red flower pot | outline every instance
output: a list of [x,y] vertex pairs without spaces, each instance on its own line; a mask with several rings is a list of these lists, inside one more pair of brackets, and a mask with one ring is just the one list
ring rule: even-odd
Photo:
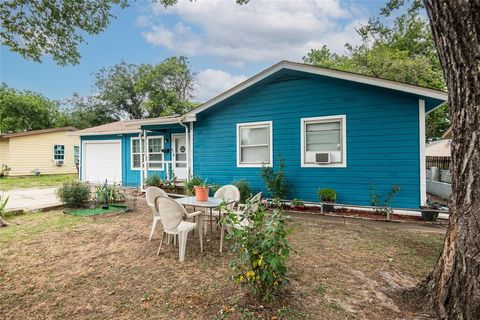
[[208,199],[209,191],[209,187],[202,187],[196,186],[194,190],[195,190],[195,196],[197,201],[207,201]]

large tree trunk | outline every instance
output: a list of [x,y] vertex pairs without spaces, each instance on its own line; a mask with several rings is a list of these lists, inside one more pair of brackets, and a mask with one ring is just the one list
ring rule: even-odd
[[425,282],[420,286],[441,319],[480,319],[480,313],[480,0],[424,0],[449,93],[449,104],[453,129],[452,154],[452,193],[449,205],[451,215],[443,250],[435,269]]

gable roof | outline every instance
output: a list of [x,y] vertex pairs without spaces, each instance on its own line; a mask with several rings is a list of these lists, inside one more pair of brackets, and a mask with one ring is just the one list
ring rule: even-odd
[[76,131],[71,134],[72,135],[84,136],[93,135],[117,134],[128,133],[141,133],[140,127],[141,126],[133,122],[136,120],[123,120],[114,122],[98,126]]
[[443,134],[441,138],[444,139],[452,139],[453,136],[452,131],[452,126],[450,126]]
[[78,130],[78,129],[72,126],[67,126],[69,127],[54,128],[35,130],[26,131],[13,133],[4,134],[0,134],[0,139],[4,139],[17,137],[34,135],[48,133],[59,132],[66,131],[70,131],[70,132]]
[[394,81],[364,75],[355,73],[320,67],[283,60],[259,73],[234,87],[220,94],[196,108],[186,113],[183,117],[185,121],[194,121],[196,114],[201,112],[246,89],[274,74],[284,69],[312,74],[340,79],[394,90],[417,95],[434,99],[441,100],[441,104],[449,98],[446,92]]

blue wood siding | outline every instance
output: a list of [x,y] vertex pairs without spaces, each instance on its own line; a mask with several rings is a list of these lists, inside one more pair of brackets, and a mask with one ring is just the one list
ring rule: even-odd
[[[317,201],[317,188],[335,188],[338,195],[337,202],[358,205],[370,205],[370,185],[375,184],[377,194],[387,194],[393,184],[401,187],[393,202],[394,207],[415,208],[420,205],[419,126],[418,97],[412,95],[341,80],[317,76],[310,76],[287,80],[268,82],[247,90],[197,115],[197,120],[194,124],[194,174],[206,178],[213,183],[226,184],[239,179],[247,179],[254,190],[266,192],[260,173],[261,168],[236,168],[236,124],[246,122],[273,121],[273,144],[274,166],[278,165],[277,155],[279,151],[286,164],[286,176],[291,186],[290,198]],[[346,115],[347,146],[347,168],[301,168],[300,136],[300,118],[337,115]]]

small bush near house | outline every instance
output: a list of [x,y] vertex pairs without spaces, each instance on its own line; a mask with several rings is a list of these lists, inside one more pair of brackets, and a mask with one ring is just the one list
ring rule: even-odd
[[65,182],[58,190],[58,195],[61,200],[66,206],[71,207],[81,207],[85,205],[88,201],[90,197],[90,190],[89,185],[77,181],[72,182]]
[[375,183],[370,183],[370,195],[371,205],[375,207],[375,212],[385,216],[389,216],[393,213],[393,209],[391,207],[391,203],[396,193],[400,191],[400,187],[397,185],[392,185],[391,189],[386,196],[376,194],[376,187]]
[[159,187],[159,186],[161,182],[161,178],[157,175],[151,175],[150,177],[149,175],[145,181],[145,184],[148,186],[154,186]]
[[317,192],[320,200],[326,202],[335,202],[336,200],[337,195],[335,190],[334,189],[330,189],[326,188],[324,189],[319,189]]
[[278,154],[278,163],[279,163],[277,172],[276,173],[273,167],[262,166],[261,175],[266,185],[267,189],[271,195],[275,199],[286,199],[289,192],[289,187],[285,175],[284,171],[286,166],[283,159],[282,159],[280,154]]
[[231,279],[238,284],[249,288],[256,297],[266,302],[271,301],[288,282],[287,275],[288,270],[286,263],[289,258],[290,250],[290,246],[287,237],[291,230],[286,225],[288,217],[285,217],[282,211],[275,209],[270,216],[262,206],[256,212],[252,212],[243,217],[239,217],[237,214],[230,212],[223,218],[223,222],[230,226],[238,225],[242,219],[246,219],[251,222],[251,227],[233,228],[227,237],[233,239],[233,244],[232,249],[235,255],[230,264],[233,273]]
[[11,169],[11,168],[4,164],[1,164],[0,167],[0,178],[2,178],[8,176],[9,172]]
[[250,188],[247,180],[238,180],[233,182],[233,184],[239,189],[240,193],[240,199],[239,203],[243,204],[252,196],[252,192]]

